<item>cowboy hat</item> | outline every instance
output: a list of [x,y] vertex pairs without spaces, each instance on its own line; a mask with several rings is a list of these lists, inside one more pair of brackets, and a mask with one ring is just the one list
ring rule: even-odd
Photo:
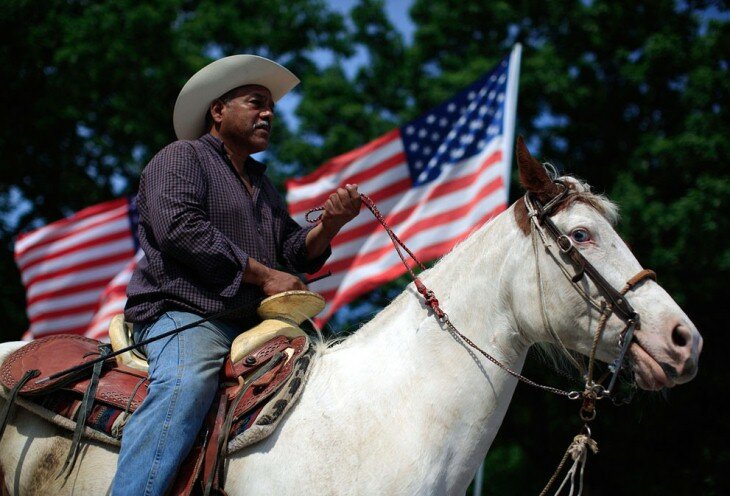
[[299,79],[286,68],[268,59],[253,55],[234,55],[219,59],[202,68],[190,78],[179,93],[174,109],[173,116],[174,129],[178,139],[196,139],[206,132],[205,125],[205,118],[212,101],[235,88],[246,85],[259,85],[269,89],[275,103],[299,83]]

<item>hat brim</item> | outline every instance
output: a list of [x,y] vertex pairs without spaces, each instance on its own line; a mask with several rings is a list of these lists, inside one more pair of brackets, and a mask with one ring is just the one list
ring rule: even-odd
[[205,66],[190,78],[179,93],[173,112],[173,124],[177,139],[196,139],[205,133],[205,119],[210,103],[232,89],[246,85],[259,85],[269,89],[275,103],[301,81],[287,69],[273,61],[254,55],[234,55],[219,59]]

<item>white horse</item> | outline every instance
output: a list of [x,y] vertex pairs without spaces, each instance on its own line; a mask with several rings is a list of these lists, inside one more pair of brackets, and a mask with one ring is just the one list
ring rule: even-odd
[[[311,373],[298,402],[270,437],[227,458],[226,491],[231,495],[314,494],[463,495],[498,432],[518,380],[469,349],[439,322],[412,285],[356,334],[333,346],[320,345]],[[600,313],[582,291],[595,301],[603,298],[595,284],[584,277],[576,286],[563,273],[574,271],[566,255],[543,245],[527,217],[522,199],[467,239],[421,276],[461,333],[512,370],[521,371],[529,346],[539,342],[554,342],[556,334],[566,348],[588,356]],[[0,464],[8,492],[18,495],[108,495],[117,460],[117,449],[91,441],[85,445],[70,478],[55,478],[69,448],[71,434],[17,407],[0,444]],[[627,354],[639,386],[653,391],[689,381],[695,376],[703,339],[683,311],[655,281],[644,280],[625,295],[642,320]],[[586,184],[565,176],[572,194],[550,218],[612,286],[619,289],[642,268],[613,228],[616,209],[606,198],[590,193]],[[517,157],[522,185],[545,203],[555,186],[542,167],[519,141]],[[616,359],[625,322],[613,313],[597,345],[597,358],[606,363]],[[21,344],[9,342],[0,348],[0,360]]]

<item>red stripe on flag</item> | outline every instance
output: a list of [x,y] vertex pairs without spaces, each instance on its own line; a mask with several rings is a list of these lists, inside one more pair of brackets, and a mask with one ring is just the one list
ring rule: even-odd
[[118,313],[122,312],[126,302],[126,288],[128,283],[137,264],[138,257],[134,257],[118,275],[113,278],[105,288],[102,295],[99,300],[99,305],[93,318],[87,329],[87,336],[92,337],[102,335],[107,332],[112,317]]
[[60,270],[45,273],[28,282],[26,289],[29,290],[38,283],[51,279],[65,275],[73,274],[82,270],[98,267],[130,260],[133,256],[134,252],[130,250],[122,253],[100,258],[82,263]]
[[412,182],[410,178],[407,178],[402,180],[381,188],[369,195],[372,200],[376,202],[382,201],[389,198],[409,190],[412,186]]
[[343,170],[353,162],[363,157],[372,153],[379,148],[401,137],[398,129],[394,129],[377,139],[352,151],[336,157],[326,162],[316,170],[308,175],[300,178],[289,179],[285,183],[287,190],[293,189],[298,185],[312,183],[318,180],[324,176],[334,174]]
[[77,314],[87,312],[93,312],[98,307],[98,301],[94,301],[94,302],[82,305],[72,306],[67,306],[57,310],[41,313],[34,316],[30,319],[31,325],[43,321],[51,320],[55,318],[66,317]]
[[[436,199],[464,188],[473,183],[477,177],[481,174],[489,167],[502,159],[501,151],[497,151],[485,159],[480,168],[473,173],[444,183],[432,189],[429,194],[419,198],[418,202],[404,209],[389,213],[384,218],[389,225],[394,226],[400,223],[412,215],[415,210],[421,207],[430,200]],[[375,230],[380,224],[374,217],[373,220],[367,223],[352,229],[346,230],[337,235],[330,245],[333,247],[349,242],[359,237],[367,235]],[[391,195],[381,195],[376,192],[377,199],[372,197],[373,201],[381,201]]]
[[[481,189],[478,195],[466,204],[454,209],[450,210],[418,220],[401,232],[396,233],[400,239],[405,240],[415,235],[424,230],[438,226],[449,224],[455,219],[461,218],[470,212],[474,207],[477,204],[490,194],[504,187],[502,178],[501,176],[496,178]],[[365,253],[359,253],[355,256],[333,262],[326,265],[323,269],[330,270],[334,273],[356,267],[363,264],[370,263],[384,256],[393,248],[391,244],[385,246],[373,251]]]
[[51,297],[57,297],[68,296],[90,290],[95,289],[102,290],[108,282],[108,276],[100,279],[89,281],[81,284],[65,286],[62,288],[55,289],[52,293],[44,293],[28,299],[27,304],[28,307],[37,302],[49,299]]
[[[100,204],[80,211],[68,218],[59,220],[31,232],[20,234],[16,242],[15,259],[21,258],[28,252],[62,239],[66,238],[83,231],[109,223],[120,218],[128,216],[128,202],[125,198]],[[26,238],[36,235],[39,239],[27,247],[18,249],[17,243],[23,244]],[[101,219],[78,227],[81,222],[97,215],[102,215]],[[122,209],[118,213],[108,216],[102,216],[109,213],[116,209]]]
[[[359,184],[367,180],[377,176],[390,169],[400,166],[405,166],[405,154],[401,152],[361,172],[345,178],[331,191],[324,191],[318,195],[296,202],[289,203],[289,211],[294,214],[322,206],[337,187],[344,187],[345,184]],[[411,182],[409,178],[401,180],[401,183],[407,183],[409,187]]]
[[127,199],[119,199],[86,208],[67,218],[55,222],[19,237],[15,247],[15,258],[26,286],[27,309],[33,337],[61,333],[84,334],[100,304],[98,298],[117,273],[122,270],[134,256],[134,240],[129,219],[129,203]]
[[111,242],[130,238],[129,228],[125,230],[114,233],[106,234],[102,237],[75,244],[64,249],[55,250],[41,258],[34,260],[23,265],[17,264],[21,270],[27,270],[41,263],[45,263],[51,260],[89,249],[109,244]]

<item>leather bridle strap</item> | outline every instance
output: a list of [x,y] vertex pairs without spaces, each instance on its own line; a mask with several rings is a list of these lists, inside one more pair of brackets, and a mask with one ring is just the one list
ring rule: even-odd
[[569,190],[562,181],[556,181],[564,189],[544,206],[529,191],[524,198],[527,209],[544,242],[547,243],[542,232],[546,232],[557,244],[562,253],[566,255],[577,269],[577,273],[569,278],[578,291],[591,301],[590,296],[581,290],[578,284],[584,274],[590,278],[607,301],[601,305],[602,317],[594,337],[594,342],[589,358],[589,371],[586,377],[586,394],[596,394],[592,390],[596,386],[593,382],[592,373],[597,342],[601,335],[611,313],[615,313],[626,322],[626,326],[619,336],[620,353],[611,365],[613,375],[606,391],[598,386],[599,394],[611,395],[626,354],[633,338],[633,332],[640,328],[640,317],[624,296],[627,292],[646,279],[656,280],[656,275],[653,270],[643,269],[631,278],[620,291],[615,289],[575,247],[569,237],[559,229],[549,216],[554,208],[564,200]]
[[[637,313],[637,319],[627,321],[627,326],[620,336],[619,344],[621,348],[618,356],[612,363],[610,367],[613,373],[605,393],[610,396],[614,393],[613,389],[622,367],[625,355],[633,339],[633,334],[634,330],[639,329],[639,325],[640,321]],[[628,281],[619,294],[624,295],[638,284],[646,279],[651,279],[656,281],[656,276],[655,272],[649,269],[643,269]]]
[[[537,214],[537,220],[545,230],[556,242],[562,253],[569,257],[578,270],[577,274],[572,279],[572,283],[578,283],[585,273],[591,279],[613,309],[613,311],[626,321],[636,321],[636,328],[640,328],[639,316],[621,292],[615,289],[575,247],[572,242],[555,224],[549,216],[550,211],[542,206],[540,202],[528,192],[525,199],[531,203]],[[652,271],[643,270],[631,279],[633,280],[640,276],[638,280],[631,285],[629,289],[648,276],[657,279]],[[551,207],[556,204],[551,202]]]
[[[528,385],[576,400],[584,396],[575,390],[570,392],[537,383],[512,370],[483,350],[455,327],[446,313],[440,307],[439,302],[432,290],[428,289],[416,274],[408,263],[405,255],[401,251],[401,247],[407,254],[421,269],[426,269],[419,259],[412,253],[391,229],[371,198],[361,193],[359,197],[383,227],[390,238],[401,260],[412,279],[417,290],[424,297],[426,305],[432,310],[437,318],[455,335],[459,337],[462,341],[509,374]],[[560,182],[564,186],[564,190],[543,207],[540,203],[526,195],[525,199],[529,210],[536,211],[540,221],[562,249],[580,268],[579,276],[573,277],[573,283],[576,287],[583,273],[587,274],[612,303],[621,308],[620,313],[627,316],[627,328],[632,333],[634,328],[638,326],[638,315],[623,297],[622,293],[615,290],[598,272],[573,246],[571,242],[548,217],[550,210],[564,199],[568,192],[568,188]],[[623,292],[627,291],[637,284],[649,274],[653,275],[653,271],[643,271],[632,277]],[[321,216],[310,220],[310,214],[324,210],[324,207],[316,207],[306,212],[305,219],[311,223],[319,222]],[[622,361],[625,350],[619,355]],[[619,371],[621,361],[617,362]]]

